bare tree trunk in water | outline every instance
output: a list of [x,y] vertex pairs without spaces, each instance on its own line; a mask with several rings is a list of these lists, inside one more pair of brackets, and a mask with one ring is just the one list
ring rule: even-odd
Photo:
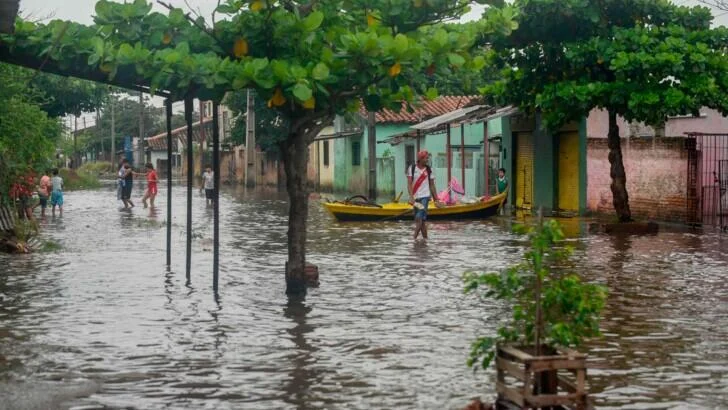
[[609,128],[608,135],[609,161],[611,166],[610,175],[612,180],[611,189],[613,196],[613,205],[620,222],[628,222],[632,220],[628,195],[626,187],[626,177],[621,149],[621,145],[619,129],[617,122],[617,116],[615,112],[609,110]]
[[296,127],[286,141],[281,144],[283,164],[286,176],[286,187],[289,199],[288,246],[288,260],[286,264],[286,293],[290,296],[301,296],[306,294],[305,266],[306,262],[306,242],[308,209],[309,189],[307,174],[308,158],[308,147],[327,121],[322,121],[318,124],[311,121]]

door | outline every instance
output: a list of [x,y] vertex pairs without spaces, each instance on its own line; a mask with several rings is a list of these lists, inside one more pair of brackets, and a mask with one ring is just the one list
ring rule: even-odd
[[579,135],[577,131],[572,131],[560,134],[559,139],[558,164],[558,208],[563,211],[578,212],[579,208]]
[[515,177],[514,185],[515,183],[516,201],[516,207],[524,209],[531,209],[533,194],[533,155],[534,157],[532,134],[528,132],[517,133],[517,145]]

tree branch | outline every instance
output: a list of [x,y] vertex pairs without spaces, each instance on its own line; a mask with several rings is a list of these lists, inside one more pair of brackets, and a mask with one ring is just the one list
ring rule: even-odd
[[[187,13],[186,12],[185,17],[190,23],[198,28],[212,38],[220,46],[223,51],[226,50],[225,44],[216,36],[212,30],[203,24],[200,24]],[[175,9],[173,5],[169,3],[165,3],[161,0],[157,0],[157,3],[161,5],[171,11]],[[184,1],[187,3],[187,0]]]
[[697,0],[701,3],[714,8],[725,11],[728,11],[728,0]]

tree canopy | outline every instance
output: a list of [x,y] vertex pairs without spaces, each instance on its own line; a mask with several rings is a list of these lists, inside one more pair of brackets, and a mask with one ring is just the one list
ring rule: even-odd
[[518,29],[494,46],[498,53],[493,59],[504,69],[503,79],[483,89],[499,103],[514,103],[529,111],[540,110],[547,124],[555,127],[587,115],[592,108],[598,107],[613,111],[629,120],[643,121],[653,125],[661,124],[669,116],[695,112],[704,105],[728,114],[728,78],[724,74],[728,66],[725,45],[728,39],[728,31],[724,28],[710,29],[711,13],[705,7],[680,7],[663,0],[574,0],[570,1],[548,0],[520,0],[515,3],[520,12]]

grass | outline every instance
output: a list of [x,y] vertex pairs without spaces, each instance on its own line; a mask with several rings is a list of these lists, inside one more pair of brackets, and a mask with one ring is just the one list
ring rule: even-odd
[[63,168],[65,169],[58,170],[60,175],[63,179],[64,189],[66,191],[99,188],[101,185],[97,174],[93,174],[82,171],[82,168],[79,168],[78,173],[76,170]]
[[77,172],[90,175],[102,176],[101,175],[113,174],[112,166],[110,162],[102,161],[97,162],[88,162],[83,164],[78,168]]

